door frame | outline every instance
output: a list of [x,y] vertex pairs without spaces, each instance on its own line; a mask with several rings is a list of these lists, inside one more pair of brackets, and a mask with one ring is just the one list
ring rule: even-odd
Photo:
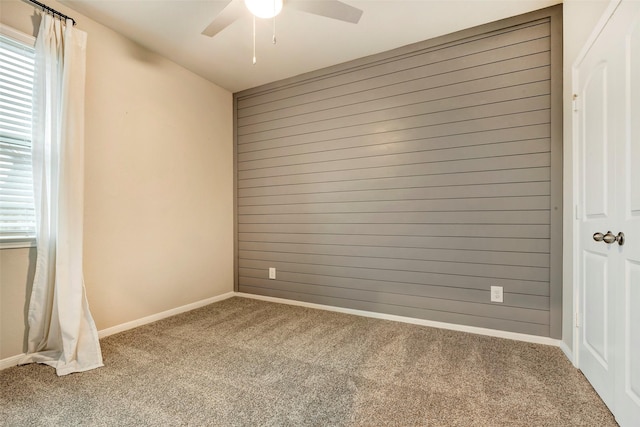
[[[572,116],[572,150],[571,154],[572,160],[572,194],[571,209],[572,215],[571,226],[565,228],[571,230],[572,235],[570,240],[572,244],[571,259],[573,296],[572,307],[572,346],[570,359],[575,367],[579,369],[579,326],[578,321],[580,314],[580,274],[579,270],[580,248],[578,241],[580,234],[580,219],[582,214],[580,210],[581,203],[580,190],[581,186],[580,177],[579,138],[580,134],[579,130],[578,113],[576,109],[576,102],[573,98],[571,110]],[[600,34],[607,24],[622,0],[610,0],[609,4],[593,29],[572,65],[571,73],[572,83],[572,99],[579,91],[578,68]]]

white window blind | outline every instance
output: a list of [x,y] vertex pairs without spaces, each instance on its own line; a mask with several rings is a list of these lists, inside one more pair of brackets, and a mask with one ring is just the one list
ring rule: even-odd
[[0,34],[0,242],[23,240],[35,237],[35,219],[31,154],[32,123],[33,111],[34,51],[32,47]]

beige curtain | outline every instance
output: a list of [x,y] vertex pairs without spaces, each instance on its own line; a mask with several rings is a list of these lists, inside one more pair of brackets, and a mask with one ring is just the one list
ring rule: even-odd
[[84,104],[86,33],[74,28],[70,19],[65,23],[44,13],[36,41],[36,71],[34,83],[34,126],[32,147],[37,236],[37,254],[35,274],[28,315],[29,334],[27,355],[19,363],[42,363],[55,367],[59,376],[103,366],[97,331],[88,306],[83,279],[83,206],[84,162]]

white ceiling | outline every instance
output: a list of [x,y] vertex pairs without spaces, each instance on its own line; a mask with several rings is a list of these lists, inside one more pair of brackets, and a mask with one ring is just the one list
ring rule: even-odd
[[364,11],[361,21],[355,25],[290,9],[286,5],[276,21],[277,45],[271,43],[272,21],[257,20],[257,64],[252,65],[252,20],[249,13],[212,38],[201,35],[202,31],[226,5],[230,0],[60,0],[67,6],[99,22],[228,90],[235,92],[409,44],[485,23],[560,3],[562,0],[343,0],[347,3]]

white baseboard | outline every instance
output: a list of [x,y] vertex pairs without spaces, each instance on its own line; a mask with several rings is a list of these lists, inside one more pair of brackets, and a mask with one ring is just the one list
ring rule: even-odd
[[305,307],[323,310],[356,315],[360,316],[413,324],[444,329],[459,331],[488,336],[489,336],[558,347],[562,344],[560,340],[545,337],[491,329],[426,320],[361,310],[344,308],[272,297],[236,292],[235,295],[239,297],[254,299],[278,303]]
[[[162,312],[139,319],[118,325],[98,331],[99,338],[102,338],[147,324],[169,317],[189,311],[217,302],[236,296],[234,292],[227,292],[227,293],[185,305]],[[18,365],[19,360],[26,354],[21,354],[0,360],[0,370],[6,369]]]
[[[569,360],[573,362],[573,354],[563,341],[550,338],[470,326],[445,323],[368,311],[344,308],[272,297],[235,292],[229,292],[224,294],[175,308],[159,313],[98,331],[98,336],[102,338],[189,311],[236,296],[246,298],[317,309],[380,319],[464,332],[539,344],[560,347]],[[24,355],[24,353],[0,360],[0,370],[15,366]]]
[[103,338],[114,334],[128,330],[166,318],[189,311],[217,302],[228,299],[235,296],[235,292],[230,292],[213,297],[178,307],[135,320],[111,327],[98,331],[99,338]]
[[13,367],[18,365],[18,363],[26,354],[24,353],[20,354],[3,359],[0,360],[0,370],[2,370]]
[[575,361],[574,357],[573,352],[569,346],[563,341],[560,341],[559,346],[565,355],[574,366],[577,367]]

